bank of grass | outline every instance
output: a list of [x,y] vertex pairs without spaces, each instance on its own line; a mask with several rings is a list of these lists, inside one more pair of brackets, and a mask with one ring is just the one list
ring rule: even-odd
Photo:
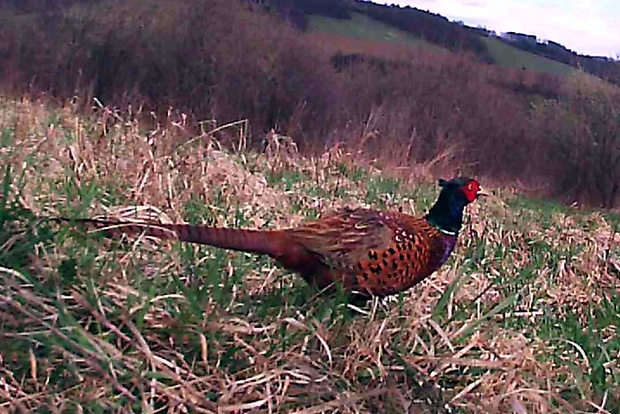
[[346,37],[368,42],[383,42],[401,44],[423,48],[433,52],[447,53],[447,50],[435,44],[426,41],[413,35],[389,25],[371,18],[364,14],[358,13],[352,13],[351,18],[346,20],[330,18],[324,16],[312,15],[308,17],[309,26],[308,29],[311,32],[329,35]]
[[483,37],[482,40],[487,46],[490,54],[495,64],[501,67],[522,69],[541,73],[545,73],[562,76],[569,76],[578,73],[577,69],[570,66],[548,58],[524,51],[505,43],[498,39],[491,37]]
[[[336,43],[342,52],[358,53],[365,52],[377,56],[383,57],[399,46],[404,50],[406,46],[413,46],[434,53],[449,53],[446,49],[382,22],[373,19],[363,14],[353,12],[351,18],[346,20],[314,15],[308,17],[308,31],[314,34],[318,39],[322,36],[330,41],[330,44]],[[502,68],[512,68],[528,70],[534,73],[540,73],[563,76],[571,76],[578,72],[575,68],[542,56],[521,50],[492,37],[480,37],[488,49],[492,62]],[[391,50],[387,53],[384,49]],[[380,42],[381,47],[377,47]]]
[[342,205],[366,205],[423,214],[439,192],[432,179],[398,179],[409,174],[359,163],[343,149],[335,148],[316,158],[302,158],[288,141],[271,135],[263,154],[243,149],[243,132],[233,126],[222,130],[240,140],[237,150],[222,150],[214,133],[192,137],[184,132],[183,118],[160,120],[167,126],[145,131],[131,120],[101,108],[89,118],[79,117],[69,108],[54,111],[34,102],[1,100],[0,119],[2,181],[0,203],[0,408],[16,411],[101,411],[121,407],[128,412],[361,412],[616,412],[620,409],[619,324],[620,237],[614,220],[596,212],[583,212],[522,198],[505,189],[495,189],[496,196],[470,206],[458,248],[449,262],[427,281],[389,301],[373,302],[363,309],[348,308],[339,298],[317,296],[295,276],[282,271],[270,259],[204,247],[140,238],[115,241],[36,219],[35,215],[142,217],[232,226],[277,227],[291,226]]

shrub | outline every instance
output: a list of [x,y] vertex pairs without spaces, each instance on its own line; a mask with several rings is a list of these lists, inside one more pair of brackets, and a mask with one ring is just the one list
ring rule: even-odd
[[567,85],[567,90],[559,101],[549,101],[539,107],[536,112],[538,130],[543,134],[544,152],[545,156],[542,160],[541,170],[546,170],[555,184],[555,195],[561,195],[569,200],[599,205],[604,208],[611,208],[615,206],[620,195],[620,89],[583,75]]
[[[505,70],[478,61],[470,55],[459,53],[440,53],[407,46],[305,34],[298,31],[253,1],[199,0],[180,2],[169,0],[104,0],[97,2],[81,2],[61,8],[36,9],[37,13],[0,13],[0,84],[7,93],[43,93],[62,99],[97,97],[107,105],[121,107],[138,104],[149,111],[164,113],[174,108],[187,114],[196,129],[201,121],[222,124],[247,118],[255,138],[272,129],[293,137],[302,152],[322,151],[335,143],[344,143],[361,157],[396,166],[434,165],[434,172],[446,175],[462,173],[492,176],[496,182],[521,180],[525,185],[545,181],[547,194],[610,207],[617,197],[617,173],[612,165],[617,159],[617,91],[606,86],[564,86],[560,77],[517,70]],[[258,147],[263,139],[254,139],[252,144]]]

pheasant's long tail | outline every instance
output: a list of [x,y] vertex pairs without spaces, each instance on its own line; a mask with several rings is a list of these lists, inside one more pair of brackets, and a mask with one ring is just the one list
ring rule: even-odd
[[90,219],[72,219],[61,217],[55,217],[50,220],[58,222],[82,224],[99,229],[107,236],[113,238],[120,238],[123,234],[132,235],[144,235],[164,239],[173,239],[191,243],[203,244],[226,249],[269,255],[273,257],[281,257],[283,245],[282,240],[283,232],[276,230],[251,230],[210,227],[185,224],[167,224],[144,222],[136,222]]

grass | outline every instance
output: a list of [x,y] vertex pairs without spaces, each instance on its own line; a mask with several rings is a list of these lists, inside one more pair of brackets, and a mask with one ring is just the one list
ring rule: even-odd
[[504,43],[497,39],[490,37],[482,37],[488,48],[491,56],[495,64],[501,67],[514,68],[522,68],[536,72],[567,76],[574,74],[577,70],[571,66],[540,56],[524,51]]
[[[348,52],[356,52],[363,49],[363,46],[347,44],[338,38],[343,37],[365,42],[383,42],[398,45],[410,45],[434,52],[448,53],[446,49],[384,23],[375,20],[362,13],[353,13],[352,18],[347,20],[335,19],[323,16],[308,15],[310,33],[326,35],[339,43],[341,48]],[[575,73],[576,69],[568,65],[518,49],[491,37],[482,37],[483,42],[487,45],[492,59],[497,66],[508,68],[522,68],[536,72],[568,76]],[[368,44],[366,49],[371,48]]]
[[362,13],[352,13],[351,18],[346,20],[330,18],[325,16],[312,15],[308,16],[309,25],[308,30],[312,33],[320,33],[330,35],[348,37],[359,40],[374,42],[383,42],[408,45],[425,49],[435,52],[440,52],[444,53],[448,50],[419,38],[392,26],[373,19]]
[[161,120],[170,127],[143,131],[133,122],[105,111],[87,118],[75,115],[70,108],[50,109],[38,103],[0,100],[0,121],[2,180],[0,191],[0,409],[16,411],[67,411],[184,412],[464,412],[619,412],[620,239],[617,222],[600,213],[576,211],[547,202],[528,200],[506,191],[470,207],[456,253],[441,270],[419,285],[391,300],[373,301],[359,311],[348,307],[337,297],[316,296],[297,276],[282,271],[268,258],[140,237],[114,242],[76,228],[53,225],[34,216],[147,216],[164,220],[253,227],[286,227],[345,205],[369,205],[422,214],[438,195],[435,183],[396,179],[385,172],[354,162],[354,157],[335,148],[316,158],[305,158],[289,147],[263,153],[222,150],[208,131],[190,142],[181,119]]

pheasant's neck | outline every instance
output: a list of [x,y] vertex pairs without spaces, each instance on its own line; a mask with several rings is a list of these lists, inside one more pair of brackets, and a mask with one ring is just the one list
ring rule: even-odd
[[436,202],[425,217],[430,224],[439,229],[442,233],[450,235],[457,235],[460,230],[462,225],[463,211],[467,203],[463,197],[456,194],[442,192]]

